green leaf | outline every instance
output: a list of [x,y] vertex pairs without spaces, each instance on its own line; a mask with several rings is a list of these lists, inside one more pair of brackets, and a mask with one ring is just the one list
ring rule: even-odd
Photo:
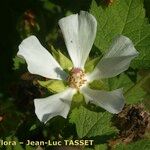
[[27,144],[25,150],[43,150],[42,148],[40,149],[37,148],[39,147],[33,148],[33,146],[29,146]]
[[104,134],[104,136],[113,134],[117,131],[116,128],[112,127],[111,124],[111,119],[112,115],[110,113],[106,112],[102,112],[96,113],[98,112],[93,112],[89,110],[82,106],[78,107],[80,108],[75,108],[72,112],[70,116],[70,123],[75,123],[78,136],[81,138],[86,137],[103,136]]
[[94,150],[108,150],[108,148],[106,144],[99,144],[101,145],[96,145]]
[[139,56],[133,60],[132,65],[132,67],[137,68],[149,68],[150,66],[150,36],[150,26],[146,20],[145,17],[145,11],[143,7],[143,0],[128,0],[122,1],[124,0],[118,0],[114,1],[112,5],[106,7],[102,1],[97,4],[95,0],[92,1],[91,9],[91,13],[96,17],[98,24],[97,33],[97,37],[95,41],[95,45],[103,52],[105,52],[109,47],[114,37],[120,34],[124,35],[130,38],[133,42],[136,48],[139,52]]
[[150,150],[150,140],[141,140],[130,144],[126,144],[125,146],[125,144],[121,144],[117,145],[117,147],[112,150]]
[[64,81],[60,80],[49,80],[45,81],[38,81],[39,84],[43,87],[47,88],[50,92],[55,93],[61,92],[62,91],[66,89],[67,87],[67,85]]
[[125,74],[121,74],[118,76],[113,78],[109,78],[108,81],[110,90],[114,90],[119,88],[123,88],[124,92],[125,92],[134,85],[134,84],[129,77]]
[[73,65],[70,59],[68,58],[59,51],[61,50],[56,51],[58,50],[55,50],[53,46],[51,46],[51,50],[53,55],[55,58],[59,63],[63,69],[65,69],[70,70],[73,66]]
[[150,10],[149,12],[150,8],[150,5],[149,0],[144,0],[144,6],[146,10],[146,15],[148,18],[150,22]]
[[125,93],[125,97],[127,101],[128,104],[134,104],[140,102],[142,102],[144,99],[144,95],[145,97],[146,93],[141,87],[137,86],[136,86],[129,91],[130,92]]
[[24,59],[17,56],[16,55],[14,59],[13,57],[13,70],[15,70],[19,69],[21,65],[25,64],[25,60]]
[[85,147],[84,150],[95,150],[93,148],[89,148]]
[[95,147],[93,148],[86,148],[85,146],[84,150],[108,150],[107,145],[105,144],[98,144],[100,145],[95,145]]
[[110,89],[110,90],[114,90],[119,88],[123,88],[125,99],[127,104],[134,104],[142,101],[144,98],[146,94],[146,92],[142,87],[143,84],[149,79],[149,75],[147,75],[144,77],[139,77],[137,81],[135,83],[132,81],[131,80],[126,74],[121,74],[120,76],[109,79],[108,80],[109,85]]
[[147,93],[146,92],[142,87],[142,86],[150,77],[150,73],[149,75],[145,75],[147,76],[141,78],[132,86],[125,92],[125,97],[127,101],[127,103],[132,104],[136,103],[137,102],[141,102],[143,100]]

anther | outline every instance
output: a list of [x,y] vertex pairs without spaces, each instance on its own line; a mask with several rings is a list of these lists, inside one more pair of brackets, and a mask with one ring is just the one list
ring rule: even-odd
[[87,81],[85,77],[85,74],[83,70],[79,68],[73,68],[70,72],[70,74],[68,78],[68,83],[70,87],[78,89],[84,84],[85,84],[86,80]]

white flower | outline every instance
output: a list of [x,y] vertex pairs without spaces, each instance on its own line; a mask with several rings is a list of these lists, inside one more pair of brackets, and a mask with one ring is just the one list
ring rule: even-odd
[[61,67],[48,51],[43,47],[35,36],[31,36],[27,38],[19,45],[19,49],[18,56],[23,57],[26,61],[28,65],[28,69],[30,73],[40,75],[47,78],[53,79],[64,80],[68,81],[69,88],[57,94],[55,94],[46,98],[34,99],[35,108],[35,112],[40,121],[45,122],[57,115],[64,116],[62,117],[66,118],[70,109],[71,101],[73,96],[76,92],[78,90],[83,94],[87,103],[90,102],[102,107],[108,111],[112,113],[119,113],[122,109],[124,105],[124,100],[123,93],[122,89],[117,89],[111,92],[102,90],[93,90],[88,87],[88,83],[94,80],[104,78],[108,78],[116,76],[122,72],[128,69],[130,63],[132,59],[138,55],[138,53],[134,47],[130,39],[126,37],[121,35],[116,38],[113,42],[107,53],[105,55],[100,61],[97,65],[92,73],[86,75],[84,72],[84,66],[93,44],[96,35],[97,25],[97,21],[92,15],[85,11],[81,11],[80,14],[74,14],[59,20],[59,25],[62,31],[65,41],[67,49],[74,66],[70,72],[69,76],[65,73]]

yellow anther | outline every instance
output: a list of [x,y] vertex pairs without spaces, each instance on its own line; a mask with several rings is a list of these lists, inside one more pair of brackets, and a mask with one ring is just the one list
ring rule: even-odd
[[73,68],[70,72],[70,74],[68,78],[68,83],[70,87],[78,89],[84,84],[85,84],[87,80],[86,80],[84,71],[82,69],[78,68]]

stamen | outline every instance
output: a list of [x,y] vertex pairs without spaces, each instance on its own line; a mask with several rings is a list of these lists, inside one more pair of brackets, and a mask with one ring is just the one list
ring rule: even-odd
[[70,87],[75,88],[79,90],[79,89],[82,85],[86,83],[87,80],[86,80],[84,71],[82,69],[78,68],[73,68],[70,72],[70,74],[68,78],[68,82]]

